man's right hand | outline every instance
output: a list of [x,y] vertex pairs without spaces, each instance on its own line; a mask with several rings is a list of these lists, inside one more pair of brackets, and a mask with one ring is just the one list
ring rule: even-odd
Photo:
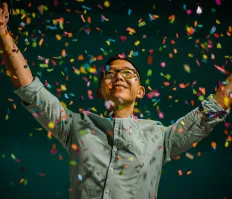
[[0,30],[6,30],[8,21],[9,21],[9,16],[8,7],[7,3],[2,3],[2,5],[0,7]]

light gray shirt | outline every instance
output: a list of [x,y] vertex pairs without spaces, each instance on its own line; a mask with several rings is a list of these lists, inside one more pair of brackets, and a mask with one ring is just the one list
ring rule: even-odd
[[93,113],[84,111],[79,113],[73,112],[62,105],[56,96],[47,90],[37,76],[32,83],[13,91],[21,100],[23,105],[45,129],[53,134],[68,152],[70,167],[69,171],[70,179],[70,199],[156,199],[161,173],[162,166],[168,162],[174,157],[191,148],[193,144],[198,142],[209,135],[213,128],[216,124],[223,121],[229,113],[230,109],[226,111],[214,100],[212,94],[202,101],[199,106],[169,126],[164,126],[161,122],[152,120],[140,119],[131,116],[127,118],[114,118],[110,117],[106,118]]

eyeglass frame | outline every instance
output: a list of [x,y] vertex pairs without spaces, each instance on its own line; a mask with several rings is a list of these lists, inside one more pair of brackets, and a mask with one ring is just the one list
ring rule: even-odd
[[[125,69],[130,70],[134,72],[134,75],[135,73],[137,77],[140,81],[141,80],[140,76],[136,69],[134,69],[127,67],[125,67],[121,69],[120,70],[116,69],[103,70],[102,73],[103,71],[103,77],[105,80],[105,72],[111,70],[116,71],[116,73],[114,77],[112,78],[115,78],[119,72],[121,74],[123,78],[128,79],[132,79],[130,78],[125,78],[120,72],[123,70],[127,70]],[[109,79],[111,79],[110,77]]]

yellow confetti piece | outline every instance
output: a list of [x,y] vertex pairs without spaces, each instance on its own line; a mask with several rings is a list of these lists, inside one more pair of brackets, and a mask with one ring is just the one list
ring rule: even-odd
[[203,54],[202,58],[203,56],[203,59],[208,59],[208,56],[205,54]]
[[184,64],[184,70],[188,73],[192,72],[191,71],[190,66],[186,64]]
[[230,107],[230,99],[227,95],[225,98],[224,96],[224,103],[226,107]]
[[62,91],[66,91],[67,89],[65,85],[61,85],[61,89]]
[[229,142],[225,142],[225,147],[227,148],[229,146]]
[[220,24],[220,21],[218,20],[216,20],[216,24]]
[[181,121],[181,124],[184,125],[185,124],[184,121]]
[[110,2],[109,1],[105,1],[104,4],[104,6],[108,8],[109,6],[110,8]]
[[140,43],[140,41],[137,41],[133,44],[136,46],[138,46]]
[[222,47],[220,43],[217,43],[216,47],[219,49],[223,48]]
[[62,37],[60,35],[56,34],[56,38],[57,40],[61,40]]
[[132,157],[129,157],[128,160],[133,161],[134,159],[133,155]]
[[53,129],[55,126],[56,125],[52,122],[51,121],[48,125],[49,128]]
[[189,57],[193,58],[193,54],[188,54]]
[[96,108],[94,107],[90,108],[95,112],[97,112]]

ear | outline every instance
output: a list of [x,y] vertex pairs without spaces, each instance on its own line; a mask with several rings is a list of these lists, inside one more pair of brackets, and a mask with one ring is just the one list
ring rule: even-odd
[[145,88],[142,86],[140,86],[137,96],[137,98],[143,98],[145,94]]
[[97,88],[97,96],[100,100],[102,98],[101,91],[101,89],[99,88]]

